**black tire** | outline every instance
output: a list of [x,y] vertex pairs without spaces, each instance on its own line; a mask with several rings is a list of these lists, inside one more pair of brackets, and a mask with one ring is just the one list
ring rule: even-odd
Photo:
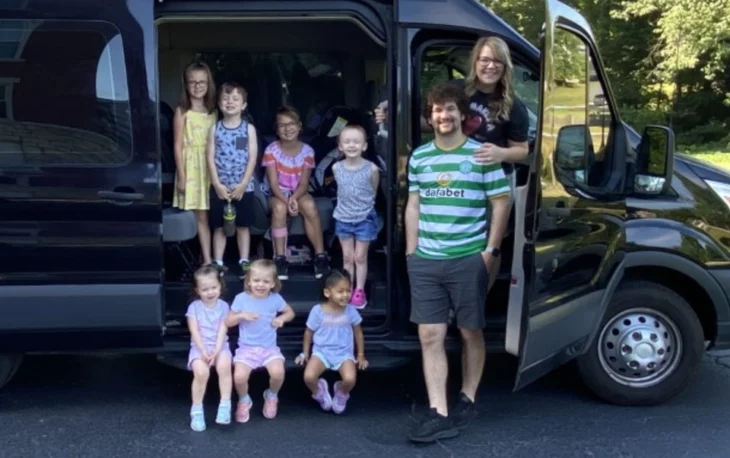
[[0,354],[0,389],[4,386],[10,381],[17,371],[19,367],[22,360],[22,354]]
[[[631,281],[619,286],[610,302],[594,340],[586,353],[580,356],[576,361],[579,374],[587,387],[603,400],[619,405],[642,406],[660,404],[674,397],[685,389],[696,373],[704,351],[704,337],[701,323],[689,304],[679,295],[663,285],[646,281]],[[616,317],[631,309],[645,309],[658,312],[673,322],[678,334],[676,341],[681,343],[681,354],[674,353],[671,357],[669,350],[661,354],[673,360],[666,362],[669,369],[664,369],[664,364],[653,366],[663,368],[656,370],[657,375],[666,373],[663,379],[647,386],[630,386],[615,379],[624,376],[617,371],[605,368],[602,360],[609,366],[608,359],[600,356],[598,347],[604,328],[612,322]],[[604,342],[605,348],[614,348],[609,341],[613,336],[629,334],[614,334],[619,331],[612,325]],[[631,368],[625,364],[625,360],[618,358],[618,362],[612,362],[613,367],[633,372]],[[629,321],[619,321],[617,326],[626,325]],[[632,316],[641,318],[641,312]],[[671,331],[671,322],[669,327],[665,328]]]

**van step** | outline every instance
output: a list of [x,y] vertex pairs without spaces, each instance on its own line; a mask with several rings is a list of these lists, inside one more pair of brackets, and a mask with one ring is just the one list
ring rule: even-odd
[[[408,354],[400,355],[372,353],[368,353],[367,357],[369,364],[369,370],[389,370],[404,366],[410,362],[412,359]],[[177,352],[171,352],[161,353],[157,355],[158,362],[183,370],[187,370],[188,352],[175,351]],[[296,365],[295,360],[299,352],[295,350],[287,351],[282,349],[285,359],[285,365],[287,370],[297,369],[301,370],[302,366]]]

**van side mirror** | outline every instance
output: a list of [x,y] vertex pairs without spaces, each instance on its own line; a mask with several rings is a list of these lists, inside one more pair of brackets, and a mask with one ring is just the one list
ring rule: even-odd
[[576,183],[586,183],[586,175],[593,157],[593,145],[590,139],[590,132],[588,126],[584,124],[578,124],[564,126],[559,129],[556,142],[555,153],[553,158],[555,170],[560,177]]
[[645,128],[638,148],[636,172],[634,178],[634,192],[646,195],[658,195],[663,193],[671,186],[674,164],[675,140],[673,131],[668,127],[656,125],[650,125]]

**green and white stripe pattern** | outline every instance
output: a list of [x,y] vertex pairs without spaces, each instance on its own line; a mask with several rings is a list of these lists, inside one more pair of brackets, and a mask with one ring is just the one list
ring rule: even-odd
[[464,144],[452,150],[446,151],[439,149],[433,141],[421,146],[414,151],[409,161],[408,168],[409,193],[419,192],[420,206],[417,254],[422,257],[433,259],[453,259],[478,253],[486,249],[487,237],[487,211],[491,211],[488,199],[510,193],[510,187],[500,164],[486,165],[479,164],[473,159],[474,151],[482,145],[468,137]]

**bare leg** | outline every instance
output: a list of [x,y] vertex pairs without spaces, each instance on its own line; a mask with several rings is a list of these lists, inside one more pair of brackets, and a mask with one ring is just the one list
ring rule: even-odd
[[212,262],[211,255],[211,234],[208,222],[208,210],[195,210],[198,229],[198,235],[201,246],[201,251],[203,258],[203,263],[207,265]]
[[323,237],[319,215],[314,200],[309,194],[305,194],[298,200],[299,210],[304,219],[305,230],[308,237],[314,248],[316,254],[324,253]]
[[214,259],[217,261],[222,261],[225,251],[227,241],[226,237],[222,228],[216,228],[213,234],[213,241]]
[[237,241],[239,252],[240,259],[249,259],[250,249],[250,232],[249,228],[237,228]]
[[486,351],[483,333],[482,329],[460,329],[463,343],[462,353],[463,373],[462,391],[470,400],[474,401],[481,379],[484,370]]
[[343,363],[340,368],[339,372],[342,378],[340,386],[341,391],[345,393],[349,393],[354,387],[356,383],[357,373],[357,369],[354,362],[348,360]]
[[326,368],[319,358],[314,356],[309,359],[304,372],[304,381],[306,385],[313,395],[318,393],[318,381],[322,374],[325,372]]
[[355,247],[354,238],[348,238],[346,239],[340,239],[341,246],[342,250],[343,260],[343,267],[349,274],[351,279],[354,283],[355,271],[355,264],[354,260],[355,254]]
[[204,397],[210,373],[208,365],[200,359],[196,359],[192,364],[193,373],[194,377],[191,389],[192,399],[192,404],[202,404]]
[[250,375],[252,370],[251,367],[241,363],[235,363],[234,374],[234,382],[237,394],[242,398],[248,395],[249,381]]
[[280,390],[283,384],[285,376],[285,371],[284,362],[281,360],[276,360],[269,362],[266,366],[270,378],[269,389],[272,393],[277,394]]
[[368,258],[368,252],[369,242],[361,241],[357,241],[355,245],[355,254],[356,276],[356,289],[364,289],[367,278]]
[[437,412],[442,415],[447,416],[448,412],[446,389],[448,366],[444,344],[447,331],[447,324],[422,324],[418,326],[419,336],[422,348],[423,366],[424,376],[431,408],[436,408]]
[[231,367],[232,363],[230,355],[226,353],[218,356],[216,364],[216,367],[219,380],[219,385],[221,401],[227,400],[230,401],[232,392],[232,378]]
[[[286,223],[287,215],[288,211],[286,203],[285,203],[276,197],[271,197],[269,202],[272,214],[272,219],[271,226],[272,230],[282,228],[286,229],[287,224]],[[285,237],[274,237],[272,233],[272,237],[274,241],[275,256],[283,256],[285,253]]]

